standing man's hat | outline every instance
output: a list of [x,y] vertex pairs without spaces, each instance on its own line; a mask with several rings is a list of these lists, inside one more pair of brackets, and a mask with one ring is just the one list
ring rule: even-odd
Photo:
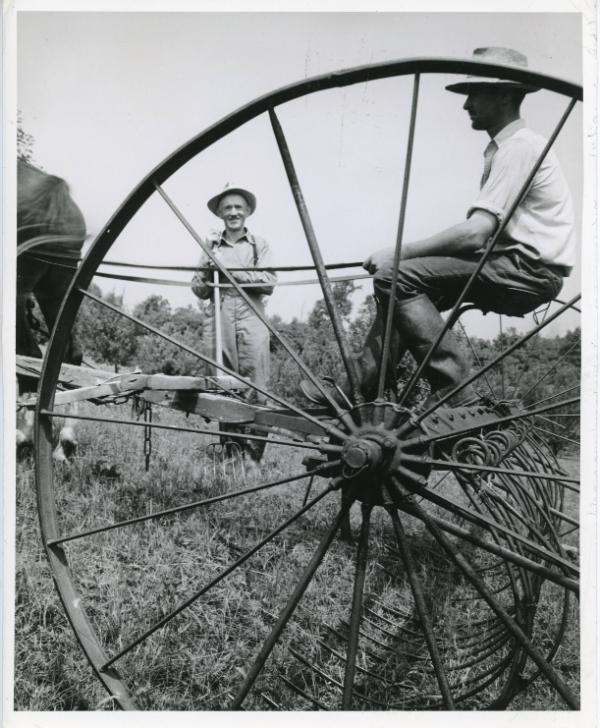
[[224,187],[223,191],[213,197],[208,201],[207,205],[211,212],[218,216],[219,216],[218,210],[221,199],[225,196],[231,194],[237,194],[242,196],[246,201],[250,209],[249,216],[256,210],[257,201],[254,194],[243,188],[231,185],[229,182]]
[[[510,80],[469,75],[461,82],[448,85],[446,89],[452,92],[462,94],[469,94],[477,87],[483,86],[513,88],[521,90],[527,93],[538,91],[538,87]],[[520,68],[527,69],[528,65],[526,55],[512,49],[499,47],[476,48],[473,52],[473,60],[494,64],[500,64]]]

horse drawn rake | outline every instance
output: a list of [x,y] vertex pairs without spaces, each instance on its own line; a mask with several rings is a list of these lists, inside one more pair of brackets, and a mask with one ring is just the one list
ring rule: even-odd
[[[553,304],[526,334],[475,370],[455,391],[427,409],[410,402],[424,365],[418,367],[395,398],[386,389],[391,316],[388,311],[377,399],[368,402],[355,395],[345,408],[338,403],[284,337],[257,311],[288,356],[329,401],[328,407],[305,408],[266,388],[269,406],[251,405],[239,393],[256,385],[182,341],[134,317],[87,290],[112,245],[150,196],[163,201],[212,260],[211,252],[162,185],[189,160],[263,113],[268,115],[303,226],[344,367],[352,382],[349,345],[276,107],[315,92],[399,76],[413,76],[413,96],[396,248],[402,243],[420,80],[424,74],[469,72],[530,83],[568,98],[567,108],[522,190],[521,196],[582,93],[577,85],[536,73],[472,61],[415,59],[352,69],[303,81],[263,96],[221,120],[172,154],[138,185],[100,233],[77,270],[53,332],[41,375],[36,417],[37,494],[43,541],[59,594],[82,650],[117,707],[152,707],[152,691],[168,694],[173,708],[218,709],[502,709],[535,680],[544,680],[570,709],[578,708],[577,691],[553,665],[579,593],[575,538],[577,481],[557,458],[544,433],[544,418],[578,415],[577,386],[535,401],[536,382],[525,395],[498,396],[492,391],[476,407],[445,407],[449,396],[471,382],[478,383],[561,315],[574,309],[579,297]],[[76,416],[101,428],[165,433],[174,438],[253,438],[264,441],[290,467],[252,475],[244,486],[209,494],[200,483],[199,497],[191,500],[184,486],[167,497],[146,477],[145,502],[130,500],[129,483],[114,488],[114,510],[100,514],[72,507],[66,483],[52,461],[52,426],[65,402],[121,402],[133,395],[145,402],[168,406],[172,419],[103,418],[89,413]],[[108,308],[221,372],[218,378],[129,373],[81,387],[61,362],[65,343],[83,300]],[[141,542],[156,553],[169,544],[181,547],[192,542],[192,569],[186,572],[169,560],[141,564]],[[254,427],[250,435],[190,425],[188,415]],[[139,591],[158,595],[153,615],[133,602]],[[446,329],[457,323],[470,283],[447,318]],[[335,537],[348,520],[357,537],[353,546]],[[226,269],[213,261],[242,298],[246,294]],[[482,267],[506,224],[505,220],[480,260]],[[207,640],[212,634],[220,647],[208,655]],[[106,571],[113,572],[116,588],[105,585]],[[162,591],[157,584],[158,571],[169,587]],[[176,664],[182,678],[168,682]],[[545,379],[561,364],[551,361]]]

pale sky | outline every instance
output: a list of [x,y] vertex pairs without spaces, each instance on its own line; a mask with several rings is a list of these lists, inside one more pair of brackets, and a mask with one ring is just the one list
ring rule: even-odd
[[[66,178],[94,236],[135,185],[163,158],[215,121],[262,94],[310,76],[373,62],[420,56],[469,57],[474,47],[489,45],[514,47],[527,55],[532,69],[581,83],[580,15],[576,14],[524,13],[301,13],[20,13],[18,17],[18,104],[26,131],[35,137],[34,160],[46,170]],[[412,79],[404,77],[323,92],[286,104],[278,110],[326,263],[361,260],[374,250],[394,243],[404,164]],[[198,156],[164,185],[202,236],[221,222],[206,209],[206,201],[229,181],[248,187],[258,196],[258,208],[247,227],[270,241],[275,265],[309,264],[310,257],[267,117],[263,115]],[[443,87],[457,77],[423,76],[404,238],[422,238],[461,220],[477,192],[487,134],[471,130],[461,96],[446,92]],[[195,265],[200,249],[160,200],[151,199],[114,245],[107,259],[156,264]],[[578,223],[581,228],[582,112],[578,104],[555,147],[573,195]],[[528,96],[521,110],[533,130],[549,136],[568,100],[547,91]],[[320,293],[318,287],[280,287],[270,299],[268,313],[305,318]],[[169,298],[174,307],[196,301],[189,288],[159,287],[96,279],[103,289],[123,292],[128,307],[154,292]],[[468,324],[475,335],[497,334],[496,317],[469,314]],[[563,290],[563,299],[579,290],[579,265]],[[578,325],[575,315],[565,325]]]

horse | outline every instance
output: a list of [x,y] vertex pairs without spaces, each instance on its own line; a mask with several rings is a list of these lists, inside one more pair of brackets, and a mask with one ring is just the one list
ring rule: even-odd
[[[17,287],[16,315],[16,354],[38,358],[42,356],[35,318],[32,314],[32,298],[36,301],[43,316],[48,332],[53,328],[63,299],[66,294],[86,236],[86,226],[83,214],[71,197],[68,185],[63,178],[44,172],[25,160],[19,159],[17,169]],[[54,455],[56,460],[64,461],[72,455],[77,444],[72,423],[67,420],[60,432]],[[33,414],[31,407],[20,408],[17,425],[17,444],[20,450],[32,444]],[[70,335],[66,344],[64,363],[81,365],[83,354],[74,337]],[[23,393],[36,391],[37,378],[17,375],[19,398]]]

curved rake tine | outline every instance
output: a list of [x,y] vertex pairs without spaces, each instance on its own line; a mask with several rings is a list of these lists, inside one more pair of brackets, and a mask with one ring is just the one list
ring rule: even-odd
[[[48,546],[59,544],[106,532],[112,530],[183,512],[207,506],[249,494],[258,492],[292,482],[304,479],[307,475],[311,475],[310,472],[287,477],[279,480],[215,496],[199,501],[171,508],[84,531],[78,532],[47,541]],[[312,473],[313,477],[318,474],[314,469]],[[305,499],[303,507],[307,504]]]
[[[559,546],[556,530],[545,509],[549,509],[549,504],[545,498],[541,503],[532,496],[525,487],[518,487],[518,499],[512,490],[510,491],[512,496],[518,503],[518,507],[511,505],[503,496],[490,492],[487,497],[492,499],[503,505],[504,509],[512,513],[515,520],[520,522],[541,540],[543,537],[540,529],[547,532],[548,536],[552,538],[555,546]],[[510,479],[502,478],[505,481]],[[538,525],[534,525],[534,520]],[[517,508],[520,507],[520,512]]]
[[155,182],[155,189],[192,237],[215,266],[227,279],[235,291],[275,338],[295,362],[303,373],[314,384],[329,403],[339,417],[346,421],[347,426],[352,427],[354,423],[347,413],[330,395],[327,390],[311,370],[273,326],[264,313],[256,304],[244,289],[215,255],[213,251],[204,242],[183,214],[160,185]]
[[421,583],[414,566],[413,559],[404,531],[401,521],[395,508],[391,503],[385,506],[391,518],[402,561],[408,577],[420,622],[428,647],[434,669],[445,707],[450,710],[454,709],[454,703],[446,674],[438,648],[432,623],[426,603]]
[[[524,568],[577,594],[579,593],[579,585],[577,580],[562,575],[529,558],[474,534],[468,530],[452,522],[430,514],[429,517],[440,529],[476,546],[485,551]],[[418,518],[422,518],[413,507],[414,501],[402,501],[397,502],[398,509]],[[577,573],[578,569],[570,562],[567,567],[569,571]]]
[[[500,618],[521,648],[525,651],[549,682],[557,691],[572,710],[579,710],[578,700],[552,667],[546,660],[515,621],[494,597],[483,580],[476,572],[456,546],[452,543],[430,515],[417,503],[413,500],[412,507],[419,518],[424,523],[428,530],[485,601],[493,612]],[[410,493],[400,484],[396,482],[396,487],[401,497],[410,497]]]
[[[478,514],[483,515],[484,508],[488,511],[493,521],[498,522],[502,512],[497,508],[494,514],[494,508],[490,508],[489,499],[485,498],[485,490],[481,494],[480,503],[476,500],[465,486],[465,479],[470,483],[470,478],[465,478],[464,474],[460,474],[456,473],[456,478],[472,506]],[[495,543],[500,546],[503,538],[510,549],[515,550],[513,541],[500,529],[494,527],[490,527],[489,531]],[[505,567],[509,580],[509,584],[512,586],[513,594],[517,594],[516,574],[514,573],[515,565],[511,564],[505,563]],[[526,582],[526,575],[522,569],[518,569],[524,585]],[[475,569],[481,575],[483,572],[479,569]],[[514,527],[514,523],[509,523],[509,525]]]
[[144,641],[159,629],[165,625],[190,606],[198,599],[240,566],[264,546],[292,524],[326,495],[333,491],[336,486],[332,484],[278,527],[272,531],[262,540],[246,552],[242,556],[189,598],[153,625],[137,638],[122,649],[102,666],[103,671]]
[[398,276],[398,268],[401,257],[401,252],[408,193],[413,150],[417,108],[419,91],[420,75],[415,73],[413,84],[413,91],[411,107],[402,192],[397,230],[396,241],[392,269],[392,276],[384,328],[381,345],[381,351],[377,399],[383,399],[390,351],[395,299]]
[[[382,683],[387,687],[393,687],[396,685],[380,675],[359,665],[355,665],[357,671]],[[321,640],[317,640],[317,645],[336,658],[341,662],[345,664],[346,660],[345,656],[327,643]]]
[[222,371],[270,399],[323,429],[333,436],[338,437],[345,441],[348,436],[336,427],[322,422],[299,408],[268,391],[231,369],[204,355],[153,326],[144,322],[121,309],[98,297],[84,289],[78,289],[79,293],[101,305],[117,313],[167,341],[215,368]]
[[[342,683],[308,660],[304,656],[290,648],[290,652],[292,652],[297,659],[313,672],[320,677],[326,682],[334,686],[334,687],[343,689]],[[388,705],[372,698],[358,691],[354,691],[353,696],[369,704],[377,706],[381,708],[388,708]]]
[[[568,570],[573,573],[577,574],[578,570],[571,562],[559,556],[549,548],[537,543],[500,523],[490,519],[478,512],[470,510],[450,499],[435,493],[420,490],[412,491],[412,495],[420,495],[425,499],[464,519],[477,526],[482,526],[503,537],[508,540],[513,540],[520,544],[529,551]],[[509,553],[516,554],[513,550],[509,548]],[[398,479],[394,478],[394,483],[399,484]]]
[[[337,638],[340,642],[345,643],[347,642],[347,635],[342,634],[340,631],[332,627],[328,624],[324,622],[323,626]],[[363,647],[362,649],[365,654],[375,661],[380,663],[384,663],[385,661],[384,657],[383,657],[367,647]],[[340,687],[342,686],[340,682]]]
[[550,507],[549,510],[550,513],[560,519],[578,528],[580,527],[580,523],[575,519],[562,512],[557,509]]
[[[232,704],[231,709],[239,709],[244,700],[254,683],[287,623],[293,614],[299,602],[331,544],[341,524],[342,520],[351,507],[351,501],[347,500],[342,506],[329,530],[324,534],[318,546],[282,612],[249,671]],[[329,492],[335,488],[335,484],[329,487],[324,493]],[[314,504],[322,496],[317,496],[310,504]]]
[[[548,654],[548,661],[553,659],[561,645],[565,633],[567,629],[569,618],[568,607],[569,609],[571,595],[565,591],[562,609],[562,617],[560,627]],[[521,687],[524,689],[535,681],[541,673],[537,670],[525,680],[525,684]]]
[[432,354],[436,350],[445,334],[455,323],[457,314],[473,284],[486,262],[494,250],[506,227],[528,190],[536,174],[578,100],[572,98],[541,153],[532,168],[515,199],[510,206],[504,218],[487,244],[478,264],[466,284],[438,335],[423,360],[416,368],[409,381],[406,385],[399,400],[399,405],[403,405],[421,375],[431,359]]
[[278,675],[279,679],[287,685],[289,689],[290,689],[298,695],[302,697],[309,702],[319,709],[325,711],[330,710],[324,704],[296,685],[290,680],[283,675]]
[[514,640],[507,631],[501,635],[497,636],[494,640],[490,640],[487,645],[482,645],[468,655],[469,659],[457,665],[448,666],[448,672],[454,672],[459,670],[463,670],[474,667],[480,663],[488,659]]
[[362,521],[357,554],[351,617],[343,687],[342,710],[349,710],[351,706],[354,683],[358,645],[360,623],[362,615],[362,605],[368,555],[369,528],[372,505],[363,503],[361,508],[362,514]]
[[[469,376],[444,395],[427,409],[417,415],[415,422],[417,424],[444,404],[453,396],[480,377],[491,368],[518,349],[522,347],[527,341],[546,327],[567,310],[572,307],[572,304],[581,298],[581,294],[578,294],[558,310],[544,322],[534,328],[481,368]],[[402,433],[408,428],[406,424],[397,432]]]
[[334,297],[332,289],[302,191],[287,142],[281,125],[274,109],[270,108],[268,112],[272,128],[291,190],[312,257],[332,326],[355,401],[360,401],[360,382],[351,354],[341,318]]

